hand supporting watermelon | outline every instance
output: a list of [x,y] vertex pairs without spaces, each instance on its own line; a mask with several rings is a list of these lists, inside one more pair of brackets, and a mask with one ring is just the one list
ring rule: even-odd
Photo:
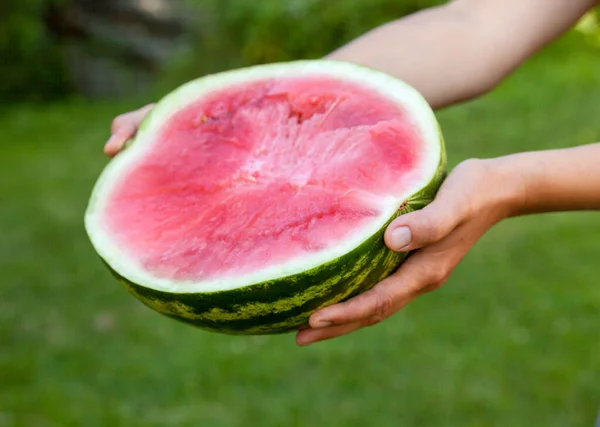
[[484,233],[501,220],[511,216],[540,212],[600,209],[600,169],[596,166],[600,155],[600,143],[575,148],[532,153],[517,154],[497,159],[464,161],[450,174],[433,203],[423,209],[400,217],[391,224],[385,235],[386,244],[393,250],[416,250],[395,274],[385,279],[369,291],[348,301],[322,309],[310,318],[310,328],[300,331],[297,336],[298,344],[305,345],[347,334],[363,327],[376,324],[395,313],[417,297],[441,286],[470,249]]
[[139,127],[144,119],[154,106],[154,104],[150,104],[138,110],[120,115],[114,119],[111,128],[111,136],[105,145],[104,150],[105,154],[111,157],[113,157],[120,152],[127,142],[129,140],[134,137],[137,132]]

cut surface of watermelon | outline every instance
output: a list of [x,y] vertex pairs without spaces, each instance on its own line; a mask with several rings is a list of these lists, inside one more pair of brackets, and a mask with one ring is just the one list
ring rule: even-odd
[[157,277],[189,281],[204,281],[256,271],[332,249],[349,239],[364,236],[363,230],[373,224],[381,225],[381,215],[392,206],[397,208],[402,195],[423,178],[421,136],[407,113],[383,96],[354,84],[327,77],[315,77],[277,79],[244,84],[218,92],[177,112],[161,130],[156,147],[122,175],[121,182],[109,196],[100,221],[128,257],[135,257],[145,270]]
[[[437,190],[445,163],[442,139],[434,114],[421,96],[410,86],[385,74],[343,62],[325,61],[299,61],[291,63],[265,65],[208,76],[183,86],[159,102],[140,129],[132,144],[109,163],[96,184],[86,215],[86,227],[95,248],[114,273],[127,282],[160,292],[187,294],[224,292],[294,276],[294,282],[306,271],[316,274],[322,266],[340,259],[371,241],[400,210],[411,203],[415,207],[426,199],[419,195],[430,187]],[[381,241],[370,256],[388,257]]]

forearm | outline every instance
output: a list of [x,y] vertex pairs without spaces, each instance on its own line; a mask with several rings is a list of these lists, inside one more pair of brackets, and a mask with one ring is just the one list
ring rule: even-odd
[[469,22],[470,15],[453,4],[446,5],[425,10],[386,24],[373,30],[331,54],[329,58],[358,63],[387,73],[402,79],[419,90],[434,108],[440,108],[464,100],[472,98],[488,90],[488,82],[485,73],[477,71],[479,60]]
[[513,196],[514,207],[511,211],[513,216],[535,213],[582,210],[600,210],[600,143],[595,143],[574,148],[522,153],[507,156],[492,160],[503,176],[507,187],[511,188]]
[[476,97],[490,90],[531,55],[566,31],[594,4],[594,0],[456,0],[439,7],[428,9],[381,26],[332,53],[328,58],[354,62],[389,73],[406,81],[420,91],[434,108],[439,108]]

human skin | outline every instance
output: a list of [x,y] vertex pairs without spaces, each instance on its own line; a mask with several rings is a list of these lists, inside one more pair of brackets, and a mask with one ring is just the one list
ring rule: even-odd
[[305,345],[346,334],[366,326],[377,324],[398,311],[419,295],[440,287],[478,239],[494,225],[506,218],[521,215],[556,211],[593,210],[600,209],[600,169],[597,165],[600,158],[600,142],[574,148],[522,153],[491,159],[470,159],[458,165],[444,183],[434,201],[422,210],[401,216],[389,225],[384,238],[391,250],[415,251],[396,273],[379,283],[369,291],[348,301],[322,309],[310,318],[310,327],[299,332],[297,338],[298,345]]
[[[461,163],[450,173],[433,202],[422,210],[401,216],[390,224],[384,236],[388,248],[398,251],[414,251],[400,269],[367,292],[348,301],[327,307],[312,315],[308,326],[297,333],[296,342],[302,346],[343,335],[378,323],[397,312],[419,295],[440,287],[478,239],[497,223],[512,216],[560,211],[600,209],[600,143],[573,148],[514,154],[494,159],[470,159]],[[380,70],[404,80],[420,91],[435,110],[477,97],[490,91],[529,57],[564,33],[599,1],[594,0],[455,0],[442,6],[425,10],[378,27],[330,54],[327,58],[357,63]],[[105,146],[105,154],[114,157],[137,131],[138,126],[154,105],[149,105],[139,110],[119,116],[113,121],[111,137]]]

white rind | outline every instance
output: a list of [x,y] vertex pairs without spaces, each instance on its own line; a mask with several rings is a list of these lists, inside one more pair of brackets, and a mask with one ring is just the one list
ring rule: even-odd
[[[206,76],[182,86],[160,101],[141,127],[133,143],[109,163],[100,176],[93,191],[85,218],[85,226],[93,245],[100,256],[118,273],[132,282],[157,290],[179,293],[208,292],[230,290],[302,272],[316,267],[350,252],[383,227],[404,201],[424,188],[435,177],[442,155],[438,124],[433,111],[425,100],[415,89],[403,82],[388,75],[371,69],[345,62],[325,60],[312,61],[299,61],[263,65]],[[174,114],[202,96],[241,82],[245,83],[268,78],[300,77],[310,75],[323,75],[358,83],[379,93],[402,106],[411,116],[423,139],[424,149],[423,163],[414,169],[421,172],[418,180],[402,194],[385,200],[381,215],[369,225],[331,249],[304,256],[242,276],[221,277],[215,280],[198,282],[178,281],[154,277],[132,258],[111,241],[101,222],[101,214],[116,181],[148,151],[152,148],[156,136],[165,122]]]

